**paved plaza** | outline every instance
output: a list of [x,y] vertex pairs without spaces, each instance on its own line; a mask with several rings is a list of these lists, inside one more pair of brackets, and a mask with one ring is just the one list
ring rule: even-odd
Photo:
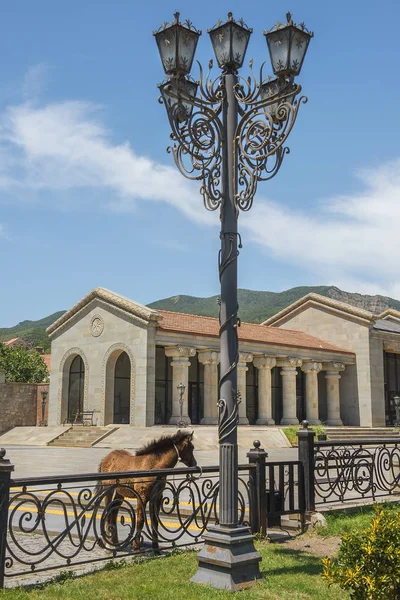
[[[106,454],[110,452],[110,448],[70,448],[27,446],[10,446],[5,446],[6,456],[15,466],[13,478],[89,473],[97,472],[99,463]],[[274,448],[267,450],[270,460],[297,460],[297,448]],[[218,450],[213,449],[194,452],[199,465],[205,466],[218,464]],[[246,450],[239,448],[239,463],[247,463]]]

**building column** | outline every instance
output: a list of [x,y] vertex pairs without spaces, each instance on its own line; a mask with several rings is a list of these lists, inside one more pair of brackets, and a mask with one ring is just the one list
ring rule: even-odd
[[204,410],[203,417],[201,421],[201,425],[213,425],[218,423],[218,366],[220,359],[219,352],[207,350],[198,352],[198,359],[200,363],[204,365]]
[[256,423],[258,425],[275,425],[275,422],[272,417],[272,399],[271,376],[271,369],[276,366],[276,359],[268,356],[254,357],[254,364],[258,371],[258,413]]
[[280,373],[282,377],[282,395],[283,415],[280,425],[297,425],[298,423],[296,405],[296,380],[297,372],[296,367],[300,367],[302,363],[301,359],[293,358],[289,358],[279,361],[278,366],[283,367]]
[[171,357],[174,359],[171,361],[172,371],[172,415],[169,421],[169,424],[177,425],[180,419],[180,405],[179,401],[180,397],[179,391],[177,386],[181,383],[186,387],[183,396],[183,404],[182,417],[189,425],[191,421],[188,414],[188,377],[190,364],[189,357],[196,355],[196,349],[192,347],[178,346],[173,347],[165,347],[165,353],[167,357]]
[[322,369],[322,364],[317,362],[310,362],[312,361],[303,363],[302,370],[306,375],[306,419],[310,425],[315,425],[320,424],[319,415],[318,392],[318,374]]
[[330,426],[342,426],[343,424],[340,415],[340,398],[339,381],[341,377],[339,373],[345,369],[345,364],[333,362],[329,365],[325,375],[327,386],[327,419],[326,424]]
[[246,373],[248,370],[246,363],[252,362],[254,356],[250,353],[239,353],[239,361],[237,367],[237,380],[238,390],[241,397],[241,401],[239,405],[239,425],[248,425],[249,423],[247,416],[246,407]]

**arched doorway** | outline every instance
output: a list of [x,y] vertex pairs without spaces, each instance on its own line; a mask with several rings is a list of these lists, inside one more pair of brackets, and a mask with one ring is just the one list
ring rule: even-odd
[[85,368],[83,360],[81,356],[77,355],[72,361],[69,371],[68,394],[68,407],[67,411],[68,415],[68,421],[73,423],[78,413],[82,412],[84,404],[84,394],[85,372]]
[[130,408],[131,386],[131,363],[128,355],[126,352],[122,352],[116,360],[114,374],[114,400],[113,423],[118,424],[129,424],[130,420]]

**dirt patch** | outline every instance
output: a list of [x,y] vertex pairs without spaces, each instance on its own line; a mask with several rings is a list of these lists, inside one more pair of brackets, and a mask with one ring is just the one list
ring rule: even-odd
[[316,536],[303,535],[289,540],[282,543],[282,546],[293,550],[297,550],[311,553],[321,557],[325,556],[332,557],[337,551],[339,547],[341,539],[340,537],[334,537],[324,538]]

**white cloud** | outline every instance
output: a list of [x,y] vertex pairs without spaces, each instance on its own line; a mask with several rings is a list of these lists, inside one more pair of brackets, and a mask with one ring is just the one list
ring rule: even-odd
[[139,200],[167,202],[190,218],[203,223],[209,222],[209,217],[202,208],[197,187],[184,179],[173,167],[160,164],[144,156],[138,155],[128,143],[117,145],[112,143],[108,132],[99,120],[99,107],[83,102],[65,102],[34,109],[29,103],[11,107],[5,113],[0,131],[0,140],[4,152],[8,151],[15,159],[14,164],[9,165],[8,173],[0,174],[0,186],[8,189],[23,185],[25,189],[58,191],[79,188],[107,189],[113,193],[113,206],[119,210],[132,210],[132,203]]
[[362,171],[357,174],[360,179],[362,191],[356,194],[329,199],[301,211],[290,210],[271,202],[256,203],[254,210],[248,215],[243,224],[251,233],[253,240],[265,247],[272,253],[288,262],[300,265],[319,275],[322,281],[332,281],[347,288],[353,283],[357,291],[389,293],[400,294],[399,268],[400,264],[400,159],[381,167]]
[[[86,102],[63,102],[38,107],[28,103],[9,107],[0,118],[0,189],[26,198],[30,191],[40,198],[41,191],[51,191],[56,205],[58,192],[82,188],[89,188],[109,195],[108,205],[114,210],[130,211],[140,202],[166,202],[193,221],[203,224],[218,224],[218,218],[204,210],[199,192],[199,184],[186,181],[174,166],[161,164],[148,157],[139,155],[129,143],[115,144],[102,122],[101,108]],[[360,181],[361,192],[329,199],[296,211],[263,199],[258,195],[252,212],[240,216],[240,225],[245,237],[260,245],[281,261],[299,266],[314,275],[314,279],[324,283],[332,283],[353,290],[385,293],[400,296],[399,266],[400,198],[400,159],[377,168],[365,170],[356,174]]]

